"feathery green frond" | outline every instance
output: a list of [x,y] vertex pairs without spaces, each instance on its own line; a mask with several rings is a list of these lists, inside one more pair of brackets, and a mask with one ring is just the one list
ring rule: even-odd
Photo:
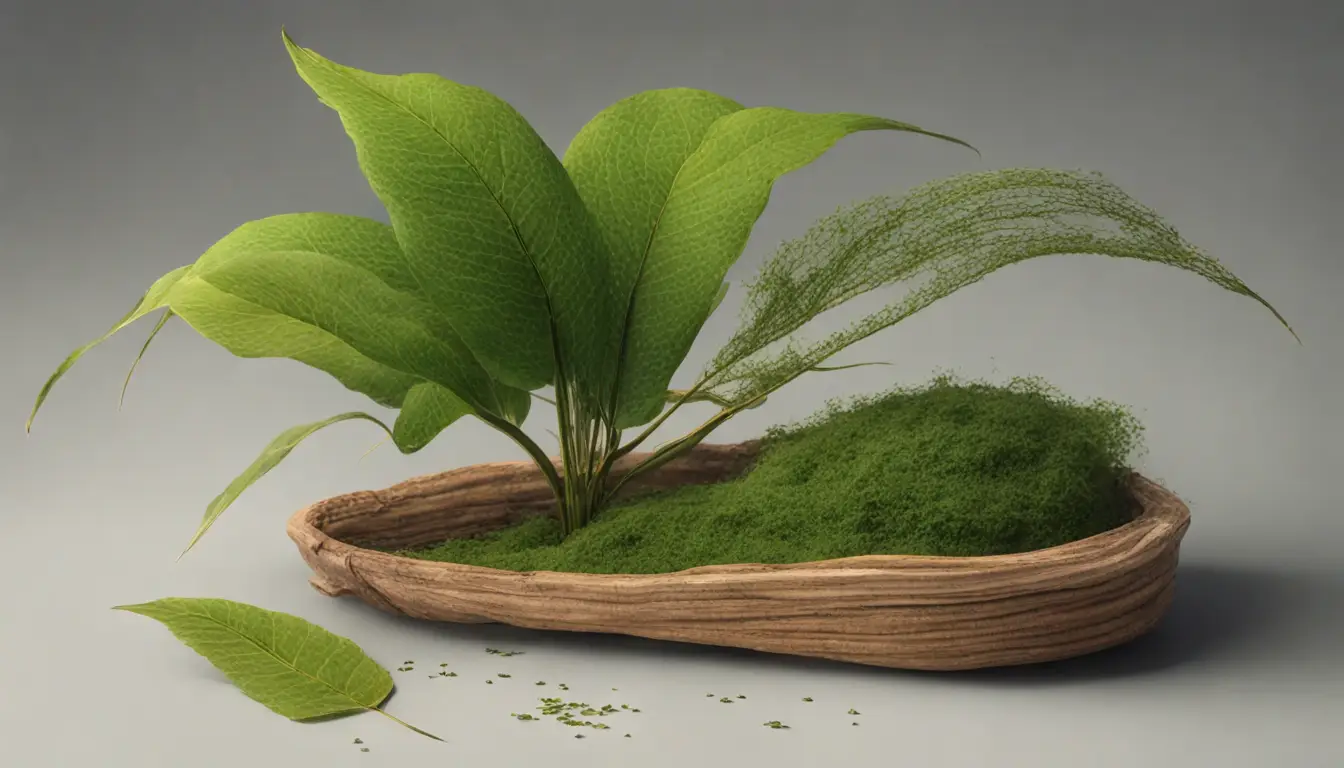
[[[774,390],[852,344],[890,326],[1000,268],[1040,256],[1060,254],[1095,254],[1160,263],[1197,274],[1225,289],[1260,302],[1288,327],[1277,311],[1219,263],[1189,243],[1155,213],[1097,174],[1043,169],[1011,169],[963,175],[925,185],[901,198],[881,196],[856,204],[818,222],[802,237],[782,246],[748,287],[743,325],[708,365],[701,386],[734,405],[744,405]],[[816,316],[876,289],[905,282],[920,283],[901,299],[820,341],[804,343],[790,337]]]

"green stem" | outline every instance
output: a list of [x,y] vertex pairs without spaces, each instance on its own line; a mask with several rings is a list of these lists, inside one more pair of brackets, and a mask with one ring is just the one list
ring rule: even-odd
[[624,445],[609,453],[600,473],[605,476],[608,474],[616,461],[632,452],[645,441],[680,407],[686,403],[703,387],[708,379],[702,379],[689,389],[682,392],[681,396],[642,430],[639,434]]
[[384,710],[378,707],[369,707],[374,711],[382,715],[390,720],[407,728],[419,734],[441,742],[445,740],[435,735],[410,724],[390,714]]
[[779,387],[775,387],[738,406],[722,410],[691,432],[684,436],[661,446],[625,473],[606,493],[602,501],[604,505],[612,500],[621,487],[636,476],[661,466],[690,450],[704,440],[712,431],[743,410],[750,409]]
[[477,416],[489,425],[507,435],[529,455],[541,470],[558,501],[563,501],[563,488],[564,484],[551,458],[529,437],[517,426],[506,420],[485,412],[477,412]]

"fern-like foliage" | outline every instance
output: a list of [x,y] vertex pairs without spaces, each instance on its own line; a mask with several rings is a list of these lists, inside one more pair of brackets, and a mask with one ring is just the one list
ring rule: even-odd
[[[697,390],[735,409],[752,404],[850,345],[888,327],[1002,267],[1044,255],[1093,254],[1155,262],[1193,272],[1230,291],[1255,299],[1289,327],[1275,309],[1215,260],[1184,240],[1169,224],[1099,174],[1045,169],[1011,169],[962,175],[927,184],[902,197],[876,196],[820,220],[802,238],[783,244],[748,286],[741,327],[706,367]],[[915,285],[901,299],[819,341],[806,342],[791,337],[812,319],[861,295],[895,284]]]

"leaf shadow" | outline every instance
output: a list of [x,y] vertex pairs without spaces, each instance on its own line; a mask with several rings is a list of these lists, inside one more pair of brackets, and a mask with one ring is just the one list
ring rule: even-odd
[[[596,652],[607,659],[648,660],[662,664],[684,660],[730,661],[771,666],[787,671],[915,677],[963,684],[1029,686],[1055,686],[1162,673],[1177,668],[1216,664],[1234,658],[1238,663],[1295,654],[1316,635],[1344,631],[1344,617],[1329,607],[1344,604],[1344,577],[1330,574],[1267,569],[1263,567],[1195,562],[1180,565],[1173,604],[1161,623],[1148,634],[1123,645],[1078,658],[1025,666],[955,672],[931,672],[890,669],[732,648],[669,642],[620,635],[529,630],[497,624],[462,624],[434,623],[401,617],[393,618],[410,632],[440,638],[491,645],[518,644],[550,646],[569,654]],[[355,610],[382,613],[353,600]]]

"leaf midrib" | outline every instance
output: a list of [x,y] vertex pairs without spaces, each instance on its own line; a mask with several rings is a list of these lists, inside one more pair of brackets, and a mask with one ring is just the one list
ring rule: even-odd
[[[439,386],[446,386],[441,383],[427,379],[419,375],[388,364],[368,356],[331,332],[311,323],[306,322],[286,313],[275,310],[221,288],[200,275],[189,272],[181,277],[181,281],[198,280],[211,288],[229,296],[241,303],[254,307],[262,312],[273,314],[301,324],[317,331],[327,337],[326,345],[338,345],[369,362],[393,372],[423,382],[433,383]],[[181,319],[199,333],[201,332],[185,315],[177,314]],[[228,312],[217,307],[212,307],[212,311],[222,313]],[[316,345],[307,349],[317,349]]]
[[[679,180],[691,157],[695,155],[704,144],[704,135],[696,147],[679,166],[663,198],[640,256],[639,265],[629,291],[622,326],[621,341],[618,357],[614,387],[614,397],[618,398],[624,375],[628,351],[628,344],[638,289],[643,277],[646,265],[668,204]],[[737,113],[731,112],[722,117]]]
[[[659,232],[664,215],[683,172],[693,157],[701,151],[709,134],[708,129],[694,151],[689,154],[679,167],[668,188],[654,221],[645,245],[640,256],[640,263],[628,297],[623,325],[618,372],[624,371],[628,349],[628,343],[638,289],[643,278],[653,244]],[[789,129],[785,127],[776,129],[765,136],[759,137],[722,162],[718,168],[706,175],[706,179],[711,178],[749,150]],[[711,123],[711,130],[714,123],[755,108],[745,108],[728,113]]]
[[[507,221],[541,289],[547,312],[553,347],[558,350],[559,340],[549,288],[543,279],[534,257],[514,218],[503,204],[499,196],[477,168],[445,134],[415,112],[358,79],[351,77],[339,68],[334,68],[337,75],[414,119],[443,141],[475,176]],[[312,56],[307,49],[297,46],[311,61]],[[407,269],[419,283],[419,279],[414,269]],[[555,364],[558,369],[562,361],[557,353]],[[407,258],[402,250],[403,259]]]
[[[347,693],[297,667],[294,663],[288,661],[255,639],[243,633],[233,626],[221,621],[208,613],[199,613],[179,609],[179,615],[203,619],[227,631],[255,647],[255,648],[287,668],[310,680],[319,684],[351,702],[359,709],[377,709],[378,705],[366,705],[359,702]],[[353,667],[345,681],[347,685],[354,675],[355,668]],[[310,626],[307,631],[310,636],[312,631]],[[314,715],[310,717],[320,717],[323,715]],[[303,643],[307,643],[306,635]]]
[[[182,280],[196,279],[242,303],[289,319],[314,329],[330,337],[332,343],[341,344],[352,352],[374,363],[406,376],[445,387],[461,398],[462,396],[442,382],[434,381],[415,373],[373,358],[353,346],[334,333],[315,324],[241,296],[209,280],[207,276],[192,270],[183,275]],[[311,250],[292,248],[275,251],[278,255],[286,253],[309,255],[351,267],[371,277],[389,291],[408,303],[416,304],[430,312],[438,313],[437,308],[431,303],[392,285],[366,265],[346,260],[319,250],[314,245]],[[485,371],[489,384],[488,391],[494,401],[496,411],[503,411],[495,380]],[[431,328],[425,327],[426,332],[448,346],[453,346],[449,340],[443,338]],[[467,349],[473,363],[480,366],[479,360]],[[452,329],[452,324],[444,317],[444,321]],[[220,263],[226,263],[231,259],[225,258]]]

